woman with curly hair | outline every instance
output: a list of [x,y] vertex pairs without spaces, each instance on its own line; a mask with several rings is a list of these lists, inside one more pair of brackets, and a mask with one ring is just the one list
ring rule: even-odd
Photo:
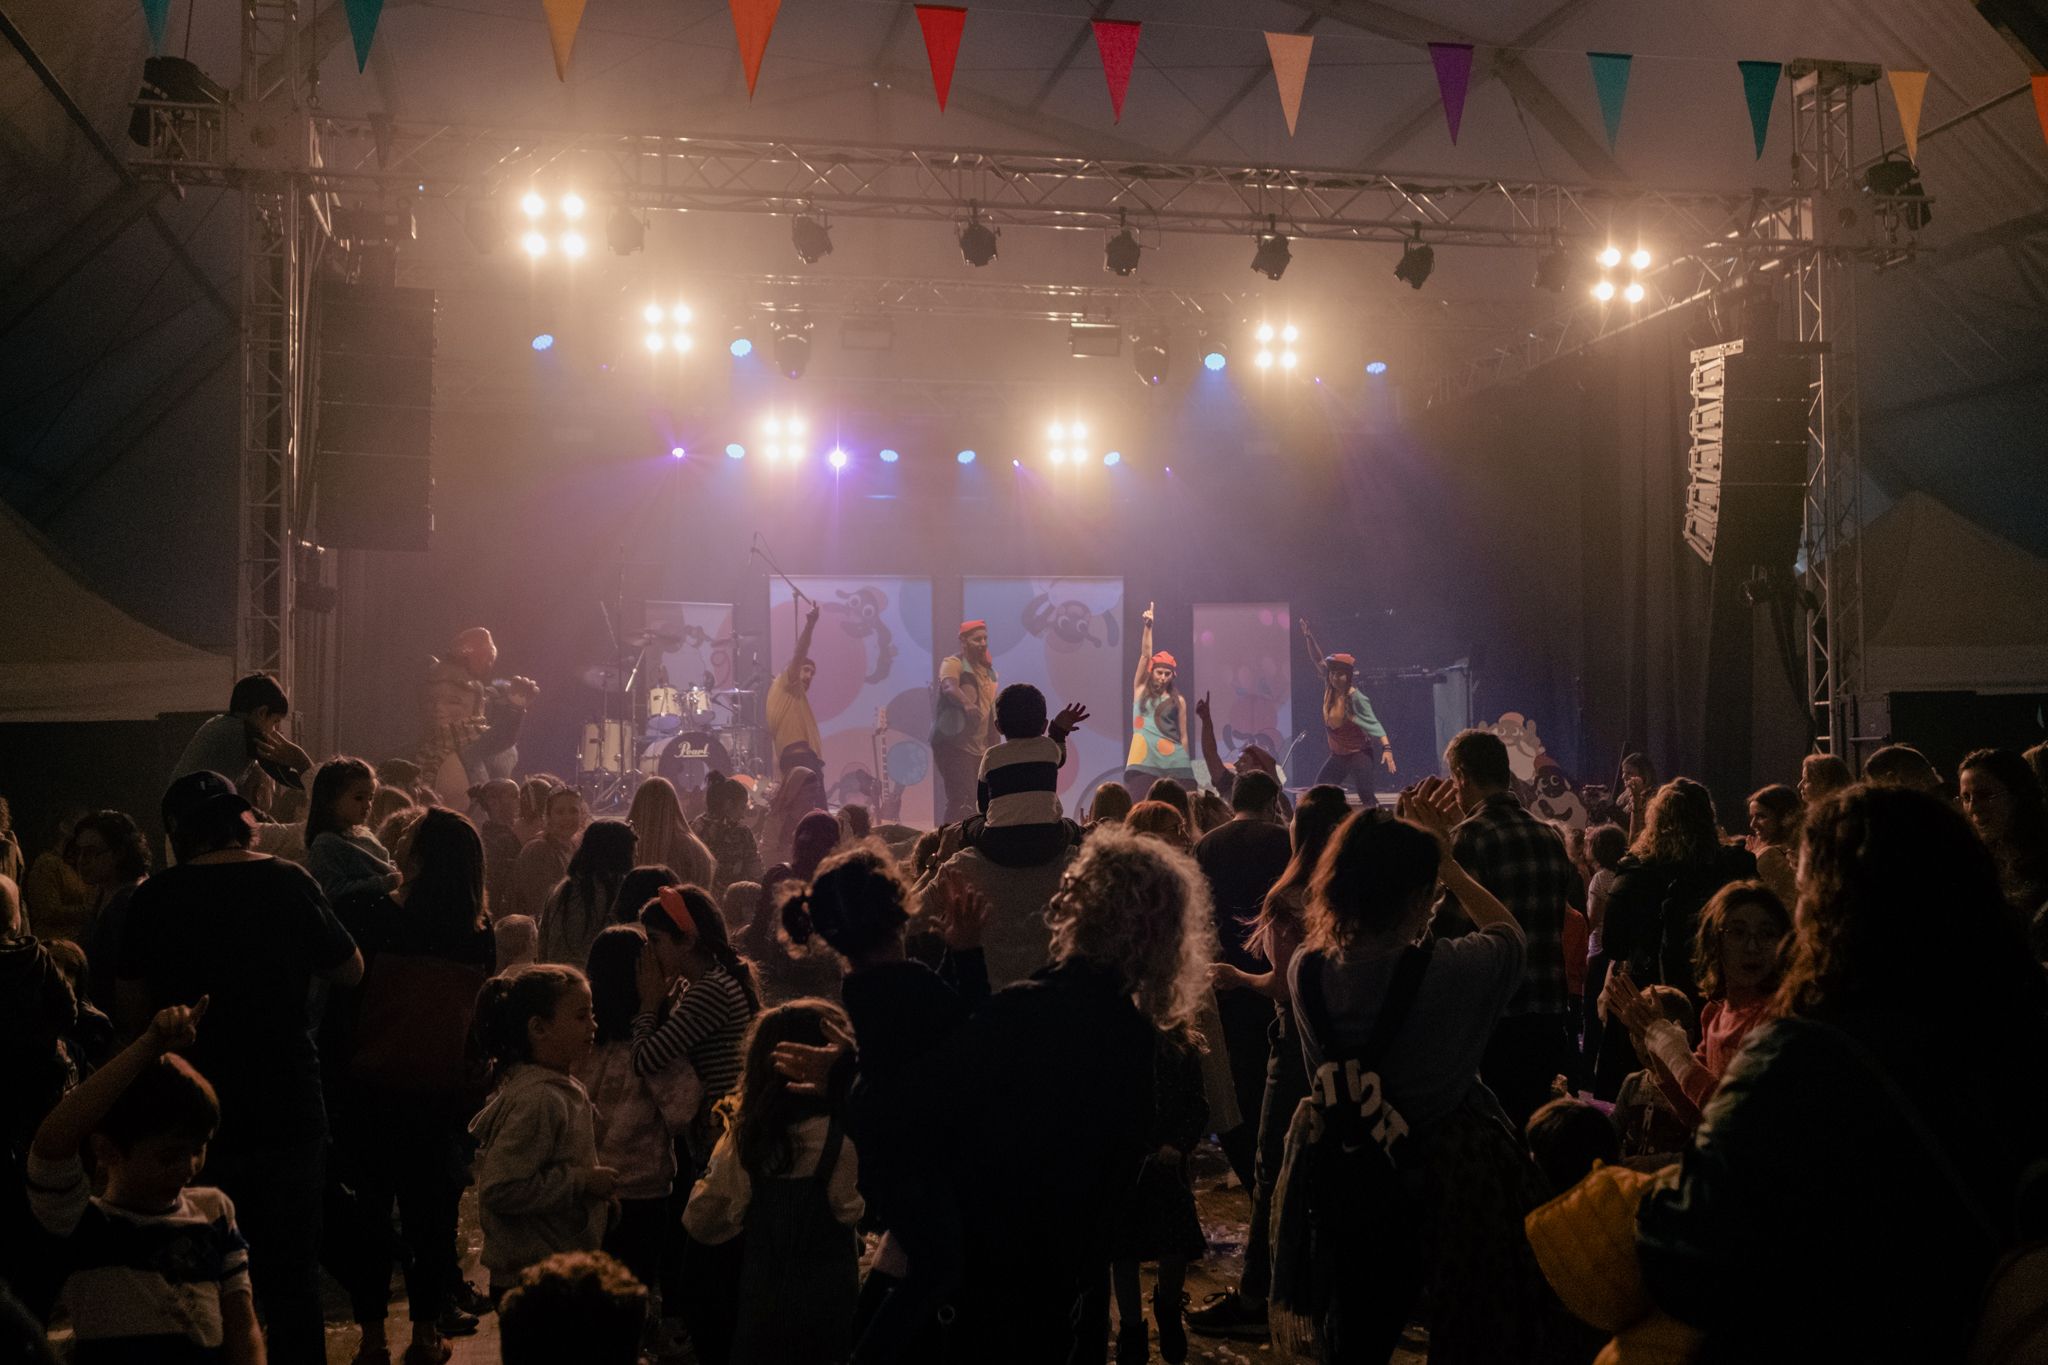
[[1658,1308],[1703,1333],[1698,1361],[1926,1361],[1962,1359],[1991,1268],[2005,1250],[2039,1233],[2040,1181],[2026,1181],[2048,1150],[2048,986],[2002,896],[1995,862],[1961,816],[1941,800],[1917,791],[1858,786],[1808,809],[1795,940],[1775,1000],[1776,1020],[1754,1033],[1717,1090],[1674,1182],[1648,1193],[1634,1220],[1643,1285]]
[[1107,1332],[1108,1278],[1116,1222],[1148,1156],[1155,1153],[1154,1069],[1160,1031],[1186,1034],[1208,995],[1208,966],[1217,951],[1209,892],[1193,859],[1155,839],[1109,827],[1094,832],[1067,870],[1045,913],[1051,941],[1049,966],[994,995],[922,1072],[920,1125],[933,1169],[948,1168],[960,1211],[963,1254],[951,1338],[954,1360],[1038,1365],[1067,1359],[1076,1342],[1100,1342]]

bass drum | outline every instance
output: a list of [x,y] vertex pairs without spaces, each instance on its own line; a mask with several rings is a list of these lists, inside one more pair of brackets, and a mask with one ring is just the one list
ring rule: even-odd
[[729,775],[733,772],[730,752],[722,739],[708,731],[686,731],[651,742],[642,752],[638,768],[644,775],[665,777],[679,791],[702,791],[706,786],[709,772],[714,769]]

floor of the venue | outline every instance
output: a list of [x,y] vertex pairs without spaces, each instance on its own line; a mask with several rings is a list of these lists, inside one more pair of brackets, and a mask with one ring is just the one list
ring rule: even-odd
[[[1192,1303],[1199,1304],[1211,1293],[1235,1283],[1241,1264],[1249,1210],[1247,1194],[1230,1178],[1219,1151],[1207,1143],[1196,1156],[1198,1205],[1211,1256],[1188,1271],[1187,1287]],[[1253,1343],[1207,1339],[1190,1334],[1190,1361],[1205,1365],[1248,1365],[1276,1359],[1269,1348]],[[329,1365],[350,1365],[360,1336],[348,1315],[346,1301],[336,1292],[330,1298],[328,1357]],[[486,1315],[477,1334],[454,1342],[453,1365],[495,1365],[499,1358],[495,1318]],[[472,1196],[465,1197],[461,1230],[465,1263],[472,1281],[481,1285],[485,1277],[476,1262],[481,1240]],[[394,1282],[393,1312],[387,1327],[390,1341],[400,1348],[409,1339],[401,1286]],[[1419,1330],[1411,1328],[1410,1338],[1394,1358],[1394,1365],[1420,1365],[1427,1355]],[[694,1358],[686,1354],[668,1365],[685,1365]],[[1148,1297],[1153,1275],[1148,1267],[1144,1277]],[[1159,1360],[1155,1339],[1152,1360]]]

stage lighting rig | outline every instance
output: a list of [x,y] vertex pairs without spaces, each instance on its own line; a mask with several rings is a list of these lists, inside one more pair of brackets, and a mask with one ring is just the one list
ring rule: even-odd
[[1532,283],[1533,288],[1560,293],[1569,285],[1572,272],[1572,259],[1561,244],[1544,253],[1538,258]]
[[1131,365],[1139,380],[1148,387],[1159,387],[1164,381],[1170,369],[1170,346],[1167,334],[1162,330],[1152,329],[1132,336]]
[[792,243],[801,264],[812,265],[832,253],[833,247],[828,225],[821,216],[798,214],[792,220],[791,231]]
[[1127,277],[1135,273],[1140,263],[1142,248],[1136,237],[1127,226],[1123,226],[1123,215],[1120,210],[1119,219],[1120,230],[1106,241],[1104,266],[1105,270],[1121,277]]
[[1300,337],[1299,329],[1290,322],[1277,328],[1270,323],[1261,323],[1254,333],[1259,349],[1254,356],[1254,365],[1263,372],[1277,367],[1291,374],[1297,367],[1300,359],[1295,346]]
[[589,254],[589,239],[580,224],[588,212],[588,204],[580,194],[569,190],[550,200],[537,189],[528,189],[518,201],[526,225],[521,237],[521,247],[530,260],[539,261],[557,254],[573,262]]
[[1651,251],[1639,246],[1625,256],[1618,246],[1610,244],[1598,253],[1594,259],[1603,272],[1591,291],[1594,298],[1601,303],[1612,302],[1617,296],[1630,305],[1642,303],[1646,293],[1645,287],[1637,277],[1649,269],[1653,262]]
[[1291,262],[1291,252],[1287,238],[1273,230],[1275,220],[1269,217],[1269,233],[1256,238],[1255,254],[1251,262],[1251,269],[1272,281],[1277,282],[1281,279]]
[[786,454],[793,462],[804,457],[807,422],[799,415],[782,416],[770,415],[761,423],[761,430],[768,440],[763,452],[771,462],[778,461]]
[[979,218],[978,205],[971,203],[969,221],[959,230],[958,241],[963,258],[972,266],[979,268],[989,265],[997,256],[999,233],[982,223]]
[[1048,461],[1057,466],[1071,463],[1078,466],[1092,458],[1088,426],[1082,421],[1055,421],[1048,427]]
[[777,369],[790,379],[801,379],[806,372],[811,353],[811,336],[812,324],[808,322],[778,322],[774,324],[775,333],[773,349]]
[[1220,372],[1227,368],[1230,350],[1228,338],[1222,331],[1204,331],[1200,338],[1202,361],[1204,368],[1212,372]]
[[665,305],[657,301],[650,301],[642,308],[641,319],[644,325],[642,344],[650,354],[658,355],[671,351],[680,356],[693,348],[693,338],[687,328],[693,317],[692,308],[681,302]]
[[1408,285],[1418,292],[1430,277],[1434,267],[1434,248],[1422,240],[1421,229],[1417,226],[1413,239],[1404,245],[1402,256],[1394,270],[1395,277]]

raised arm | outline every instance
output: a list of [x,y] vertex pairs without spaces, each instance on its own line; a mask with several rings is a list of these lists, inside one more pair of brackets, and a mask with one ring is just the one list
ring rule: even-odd
[[1226,771],[1215,737],[1212,719],[1209,694],[1204,693],[1194,708],[1198,724],[1200,751],[1213,785],[1218,785],[1218,775]]
[[1142,624],[1137,664],[1134,679],[1134,696],[1142,696],[1146,689],[1154,649],[1153,632],[1156,603],[1149,603],[1141,618]]
[[1306,618],[1298,617],[1300,628],[1313,663],[1320,674],[1322,670],[1322,663],[1325,656]]
[[33,1148],[35,1156],[52,1162],[74,1159],[88,1136],[132,1083],[169,1051],[193,1043],[208,1002],[204,996],[195,1006],[170,1006],[156,1013],[139,1036],[117,1055],[68,1093],[37,1128]]
[[795,645],[793,654],[783,673],[784,677],[794,683],[803,664],[808,661],[808,654],[821,610],[819,604],[814,601],[809,609]]

